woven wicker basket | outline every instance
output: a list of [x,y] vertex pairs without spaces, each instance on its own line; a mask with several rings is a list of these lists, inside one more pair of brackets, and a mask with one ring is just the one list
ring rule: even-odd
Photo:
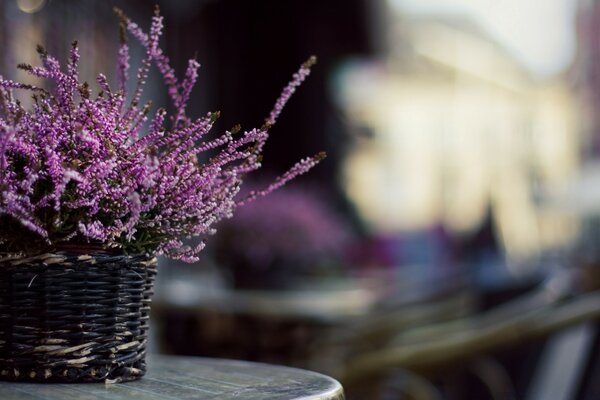
[[70,250],[28,258],[0,259],[0,379],[5,380],[56,382],[121,382],[140,378],[146,371],[145,358],[148,331],[150,304],[156,270],[156,259],[144,255],[128,256],[97,252],[84,253]]

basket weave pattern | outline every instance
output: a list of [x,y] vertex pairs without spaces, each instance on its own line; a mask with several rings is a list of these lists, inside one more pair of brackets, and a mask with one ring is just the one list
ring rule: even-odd
[[146,372],[145,357],[149,323],[150,302],[156,270],[156,260],[145,255],[129,256],[98,253],[83,254],[58,252],[30,258],[0,260],[0,379],[24,381],[99,382],[119,382],[137,379]]

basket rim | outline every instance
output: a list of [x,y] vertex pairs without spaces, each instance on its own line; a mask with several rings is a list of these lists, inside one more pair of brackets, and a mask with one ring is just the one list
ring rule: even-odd
[[141,263],[148,265],[157,263],[157,257],[149,253],[143,253],[127,254],[120,251],[112,252],[100,247],[94,248],[90,247],[85,249],[67,248],[56,249],[36,254],[18,253],[0,253],[0,269],[2,264],[13,266],[17,266],[22,264],[39,263],[46,265],[59,264],[74,259],[81,262],[91,261],[99,256],[102,257],[110,257],[128,259],[133,259],[141,257],[147,258],[147,260]]

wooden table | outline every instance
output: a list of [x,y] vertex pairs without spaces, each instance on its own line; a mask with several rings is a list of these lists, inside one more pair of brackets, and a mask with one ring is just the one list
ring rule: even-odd
[[39,384],[0,382],[0,400],[68,400],[72,399],[83,400],[105,399],[110,400],[176,400],[180,399],[221,400],[234,399],[263,400],[290,400],[295,399],[310,400],[344,400],[343,389],[337,381],[324,375],[309,371],[292,368],[249,362],[190,357],[181,357],[152,355],[148,359],[149,369],[145,377],[138,381],[119,384]]

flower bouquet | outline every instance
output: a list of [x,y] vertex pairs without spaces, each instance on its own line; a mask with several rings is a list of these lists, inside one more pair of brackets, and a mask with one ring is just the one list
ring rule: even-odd
[[[197,77],[198,63],[190,59],[183,79],[179,80],[159,44],[164,19],[156,11],[148,34],[118,10],[122,38],[117,60],[117,86],[112,88],[103,74],[97,76],[98,94],[93,94],[90,84],[78,80],[79,47],[74,42],[65,67],[38,45],[42,66],[18,65],[23,70],[50,83],[46,88],[0,78],[0,379],[18,380],[94,382],[115,382],[136,379],[144,374],[149,307],[158,254],[193,263],[217,221],[231,217],[236,208],[274,190],[316,165],[324,154],[303,159],[265,188],[253,191],[241,198],[238,193],[244,177],[261,166],[261,153],[271,128],[291,95],[309,73],[315,58],[304,63],[283,91],[262,127],[244,131],[239,126],[207,140],[207,134],[220,114],[214,112],[193,121],[186,114],[186,105]],[[143,90],[152,64],[160,71],[172,104],[172,114],[161,108],[152,113],[150,103],[141,104]],[[128,93],[129,49],[126,38],[128,32],[146,49],[132,93]],[[28,92],[32,97],[32,107],[24,108],[17,96]]]

